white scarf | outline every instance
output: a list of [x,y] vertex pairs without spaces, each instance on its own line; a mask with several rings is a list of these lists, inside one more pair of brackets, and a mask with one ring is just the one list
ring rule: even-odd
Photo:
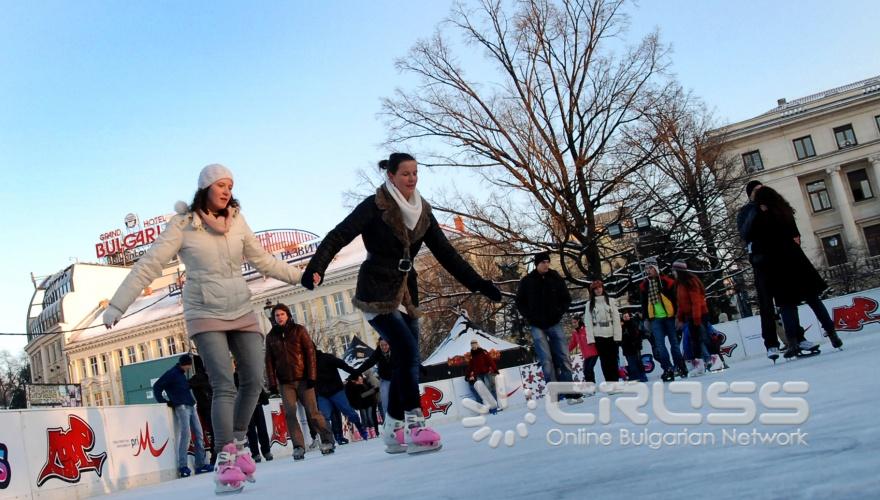
[[404,223],[409,230],[413,230],[418,222],[422,212],[423,204],[417,188],[414,192],[411,200],[407,200],[403,195],[390,180],[386,180],[385,187],[400,208]]

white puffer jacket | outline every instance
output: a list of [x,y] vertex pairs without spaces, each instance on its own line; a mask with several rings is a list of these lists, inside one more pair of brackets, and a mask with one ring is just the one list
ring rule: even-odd
[[[615,299],[603,295],[596,297],[594,309],[591,313],[589,300],[586,302],[584,318],[587,340],[588,343],[594,343],[596,337],[612,338],[619,343],[622,339],[622,329],[618,305]],[[597,324],[602,320],[605,324]]]
[[244,258],[263,274],[291,284],[298,284],[302,273],[299,269],[276,259],[263,249],[238,209],[229,209],[233,221],[228,234],[218,233],[203,222],[197,214],[190,212],[182,201],[174,206],[178,214],[172,218],[148,252],[137,262],[110,301],[110,306],[124,312],[149,284],[161,274],[164,265],[177,255],[186,267],[187,280],[183,289],[184,319],[207,318],[229,320],[240,318],[254,309],[250,303],[251,293],[240,269]]

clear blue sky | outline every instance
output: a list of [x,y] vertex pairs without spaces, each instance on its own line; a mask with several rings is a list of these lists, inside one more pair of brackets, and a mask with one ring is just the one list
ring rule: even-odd
[[[29,274],[45,275],[58,271],[74,260],[94,261],[94,244],[100,232],[118,227],[129,211],[145,216],[171,212],[174,201],[191,198],[199,168],[208,163],[223,162],[237,174],[235,191],[254,230],[292,226],[323,234],[345,215],[341,193],[355,185],[355,170],[370,167],[387,153],[380,146],[386,132],[377,116],[380,98],[404,84],[392,65],[420,37],[428,36],[448,11],[448,4],[440,1],[233,2],[217,1],[170,2],[22,1],[0,0],[0,159],[6,215],[2,220],[3,243],[0,247],[0,331],[24,332],[26,311],[32,291]],[[659,26],[664,41],[673,45],[673,70],[681,81],[715,108],[722,119],[737,121],[771,109],[778,97],[793,98],[880,74],[876,45],[877,5],[871,1],[759,1],[653,0],[631,9],[633,38]],[[423,174],[422,191],[427,197],[447,181],[442,171]],[[25,340],[0,337],[0,349],[20,350]]]

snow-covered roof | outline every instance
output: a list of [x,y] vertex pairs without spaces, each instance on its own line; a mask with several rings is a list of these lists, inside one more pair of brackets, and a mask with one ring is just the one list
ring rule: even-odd
[[463,313],[456,321],[447,337],[423,363],[426,366],[446,363],[451,357],[464,355],[470,351],[470,344],[471,340],[477,340],[483,349],[501,351],[521,347],[516,344],[500,339],[477,328]]
[[[108,331],[103,326],[101,313],[94,318],[88,329],[72,333],[68,343],[76,343],[89,341],[111,332],[117,333],[125,329],[139,326],[169,318],[182,314],[183,310],[180,292],[171,294],[168,288],[162,288],[147,296],[142,295],[136,299],[113,329]],[[366,258],[367,253],[361,237],[358,237],[340,251],[328,267],[326,275],[330,275],[361,264]],[[253,296],[260,295],[275,289],[290,286],[286,283],[273,278],[258,278],[249,280],[248,285]],[[302,265],[308,262],[307,258],[293,264]]]

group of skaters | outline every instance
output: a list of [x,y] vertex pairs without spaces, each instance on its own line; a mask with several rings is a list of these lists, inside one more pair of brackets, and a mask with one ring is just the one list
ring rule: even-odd
[[[211,469],[197,450],[196,472],[214,471],[216,494],[241,492],[246,482],[255,482],[254,438],[247,438],[265,383],[281,395],[297,460],[303,457],[304,437],[296,416],[296,404],[303,405],[312,435],[319,436],[321,453],[332,453],[335,437],[326,421],[335,409],[360,422],[344,401],[346,394],[337,369],[343,369],[360,381],[367,364],[378,365],[383,414],[381,436],[387,453],[411,455],[439,450],[442,446],[440,433],[426,425],[420,404],[419,291],[413,261],[424,244],[451,275],[471,291],[500,303],[503,295],[493,282],[481,276],[452,246],[417,188],[419,166],[413,156],[396,152],[378,164],[386,180],[324,238],[304,271],[276,259],[262,248],[242,214],[240,202],[233,196],[234,176],[227,167],[215,163],[201,169],[192,203],[177,202],[176,213],[147,253],[135,265],[114,294],[102,318],[107,328],[113,327],[143,290],[160,275],[166,264],[177,256],[187,269],[187,281],[182,294],[186,329],[202,360],[210,391],[210,416],[215,466]],[[336,363],[329,354],[316,350],[303,326],[295,324],[286,305],[273,307],[274,326],[265,338],[251,303],[251,293],[239,267],[246,260],[264,275],[311,290],[322,283],[325,271],[337,253],[360,235],[368,255],[360,268],[353,302],[387,346],[357,370]],[[798,301],[820,308],[817,274],[805,279],[792,256],[800,251],[791,206],[770,195],[772,189],[751,187],[752,202],[741,213],[740,228],[749,246],[764,306],[772,300],[780,307],[788,335],[794,335]],[[703,367],[713,354],[706,325],[708,317],[704,287],[683,261],[672,265],[673,278],[660,275],[658,267],[649,266],[642,288],[642,316],[653,336],[666,381],[686,374],[676,332],[687,329],[695,368]],[[530,325],[536,353],[547,381],[572,381],[572,369],[561,321],[572,304],[564,279],[551,269],[549,253],[535,255],[535,269],[521,280],[515,303]],[[627,345],[624,356],[637,360],[636,342],[626,343],[623,333],[638,330],[638,319],[621,317],[616,301],[606,294],[602,282],[594,281],[583,319],[587,344],[593,344],[607,382],[618,382],[618,342]],[[197,423],[190,399],[170,400],[180,426]],[[839,344],[826,312],[820,320],[834,343]],[[338,379],[322,385],[322,372]],[[173,369],[183,373],[186,359]],[[355,424],[363,435],[363,422]],[[582,396],[570,395],[575,403]]]
[[[598,279],[591,282],[582,317],[568,342],[562,325],[564,317],[573,302],[564,279],[550,267],[550,255],[544,251],[534,256],[534,269],[520,281],[515,304],[530,325],[534,348],[545,382],[571,382],[574,378],[570,352],[579,349],[583,358],[583,380],[592,384],[586,393],[562,395],[571,404],[582,402],[584,396],[592,395],[595,389],[595,367],[598,362],[605,381],[602,390],[609,393],[620,392],[619,382],[626,381],[648,382],[642,360],[642,339],[648,339],[663,370],[661,377],[662,381],[674,381],[676,376],[685,378],[689,375],[702,375],[711,367],[724,367],[717,335],[712,334],[704,285],[683,260],[672,263],[672,277],[662,275],[656,262],[646,265],[644,280],[640,284],[641,312],[622,312],[617,300],[606,293],[604,283]],[[620,352],[627,361],[625,372],[620,367]]]
[[[240,202],[233,196],[234,176],[227,167],[215,163],[201,169],[192,203],[177,202],[176,213],[147,253],[133,267],[112,298],[102,318],[105,325],[111,329],[140,294],[176,255],[187,268],[187,281],[182,294],[186,330],[203,361],[211,391],[211,421],[215,455],[215,494],[241,492],[246,482],[255,482],[256,463],[248,446],[247,432],[264,384],[267,367],[264,336],[251,303],[251,293],[239,269],[245,260],[266,276],[310,289],[320,285],[328,265],[342,248],[361,235],[368,255],[360,270],[353,302],[389,347],[390,375],[385,389],[387,401],[381,435],[388,453],[413,455],[441,449],[440,433],[426,425],[421,409],[419,389],[419,293],[413,260],[425,244],[445,269],[472,292],[478,292],[499,303],[503,295],[491,281],[480,276],[450,244],[427,202],[417,192],[418,164],[411,155],[395,153],[378,163],[386,181],[325,237],[304,271],[278,260],[262,248],[242,214]],[[333,436],[319,407],[339,408],[338,392],[317,392],[321,353],[308,354],[302,350],[302,328],[290,321],[290,311],[278,306],[272,311],[277,323],[267,337],[281,338],[284,347],[271,357],[273,382],[282,396],[295,448],[303,446],[302,432],[295,416],[295,402],[301,402],[313,430],[321,437],[322,452],[333,450]],[[296,361],[285,357],[299,342],[300,355]],[[197,457],[197,471],[207,471],[204,458]]]

